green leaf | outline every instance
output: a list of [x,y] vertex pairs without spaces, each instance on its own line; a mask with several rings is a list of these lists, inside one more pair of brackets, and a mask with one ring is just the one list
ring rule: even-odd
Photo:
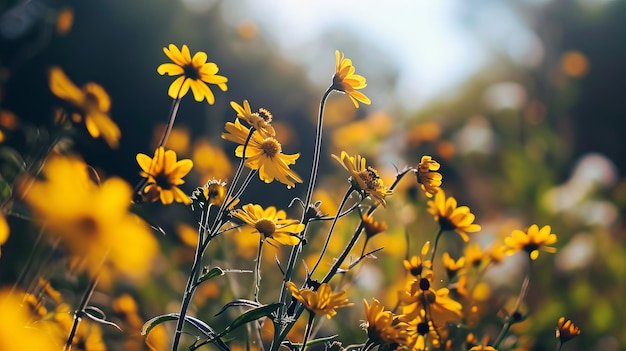
[[242,299],[239,299],[232,301],[223,306],[221,310],[213,316],[217,316],[221,314],[231,307],[239,307],[244,306],[248,307],[257,308],[263,306],[259,303],[254,301]]
[[[223,351],[230,351],[226,344],[219,338],[222,335],[216,335],[215,331],[207,324],[201,320],[197,318],[189,316],[185,316],[185,322],[191,325],[208,337],[211,343],[212,343],[216,346]],[[145,336],[155,327],[160,324],[164,322],[176,320],[178,322],[180,315],[179,313],[169,313],[171,314],[162,315],[154,317],[147,321],[144,325],[141,330],[141,335]]]
[[179,318],[179,314],[177,313],[169,313],[171,314],[162,315],[154,317],[145,322],[141,330],[141,335],[144,336],[148,334],[152,329],[162,323],[167,321],[178,320]]
[[196,284],[196,286],[200,285],[203,282],[218,276],[224,275],[224,271],[219,267],[215,267],[211,269],[206,273],[200,277],[199,278]]
[[119,332],[123,330],[116,324],[110,321],[106,320],[106,316],[104,312],[100,309],[94,306],[87,306],[83,311],[85,316],[94,321],[101,324],[112,326],[119,330]]
[[278,302],[252,309],[244,313],[238,317],[221,333],[217,336],[223,336],[241,326],[248,323],[259,319],[268,316],[283,304]]

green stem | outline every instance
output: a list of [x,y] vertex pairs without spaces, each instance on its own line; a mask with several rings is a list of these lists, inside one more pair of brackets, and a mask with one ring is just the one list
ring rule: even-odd
[[[323,119],[325,103],[328,97],[333,90],[332,85],[324,93],[320,101],[318,117],[316,128],[316,133],[314,151],[311,169],[311,173],[303,206],[304,206],[301,222],[306,226],[301,233],[305,237],[309,221],[307,217],[310,203],[315,184],[319,166],[319,162],[321,150],[322,136]],[[286,306],[287,292],[285,286],[286,282],[290,281],[298,256],[302,249],[303,242],[301,240],[298,244],[292,247],[287,265],[280,292],[279,300],[282,304],[278,312],[278,320],[282,320],[286,312]],[[274,337],[269,351],[278,351],[282,340],[279,336],[283,334],[279,330],[282,328],[282,323],[274,322]]]
[[[180,341],[188,308],[191,302],[197,286],[196,281],[197,283],[201,270],[201,265],[202,259],[206,245],[203,241],[204,235],[199,235],[191,271],[187,281],[183,296],[179,317],[176,327],[171,350],[173,351],[177,351]],[[207,206],[205,211],[202,212],[200,222],[201,223],[199,231],[206,230],[208,223],[210,206]],[[210,241],[210,233],[208,233],[206,241]]]
[[443,230],[440,226],[440,228],[436,236],[436,237],[430,261],[431,261],[431,269],[434,269],[434,259],[438,245],[440,237],[442,236]]
[[305,332],[302,345],[301,351],[305,351],[306,345],[310,336],[315,315],[312,311],[310,314],[308,322],[306,326]]
[[[503,326],[499,334],[494,342],[493,347],[497,349],[507,334],[512,325],[520,321],[519,320],[515,320],[510,316],[509,316]],[[522,284],[519,295],[514,308],[513,313],[520,313],[519,308],[522,302],[526,295],[530,281],[530,269]]]
[[322,259],[325,254],[333,232],[338,219],[342,209],[350,196],[355,189],[351,186],[346,193],[343,198],[337,210],[337,214],[334,218],[328,231],[328,233],[322,249],[318,258],[318,259],[308,275],[312,276],[322,260]]
[[75,336],[83,315],[85,314],[85,310],[94,292],[99,279],[97,275],[91,282],[86,290],[78,307],[74,314],[73,324],[69,335],[67,339],[65,344],[64,351],[70,351]]
[[261,238],[259,242],[259,246],[258,253],[256,258],[255,271],[255,277],[254,286],[255,290],[254,295],[254,301],[258,303],[259,302],[258,295],[259,297],[260,288],[261,274],[260,269],[262,254],[263,244],[264,242],[261,233]]

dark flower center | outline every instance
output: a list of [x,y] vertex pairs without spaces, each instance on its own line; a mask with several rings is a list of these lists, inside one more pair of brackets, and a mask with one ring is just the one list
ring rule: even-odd
[[525,251],[530,254],[531,253],[534,251],[539,249],[540,245],[539,245],[535,243],[529,243],[525,245],[524,248]]
[[260,108],[258,112],[259,117],[261,117],[265,122],[269,123],[272,121],[273,117],[273,116],[270,112],[270,111],[264,108]]
[[261,143],[261,148],[263,152],[267,157],[272,158],[281,152],[281,146],[275,139],[271,138],[267,138]]
[[167,174],[161,173],[160,173],[155,176],[154,177],[156,184],[163,189],[170,190],[173,186]]
[[257,231],[258,231],[266,237],[271,237],[274,233],[276,229],[276,226],[274,222],[268,219],[263,218],[257,221],[256,221],[254,226]]
[[441,216],[438,221],[442,231],[444,231],[453,230],[457,228],[455,224],[448,218],[443,216]]
[[190,63],[183,66],[182,67],[184,71],[184,75],[190,79],[197,80],[201,79],[200,78],[199,70],[191,63]]
[[427,334],[429,330],[429,326],[427,322],[420,322],[419,324],[418,322],[417,328],[418,334],[422,335],[426,335]]
[[426,291],[430,289],[430,283],[428,279],[424,278],[421,278],[419,282],[419,286],[421,290]]

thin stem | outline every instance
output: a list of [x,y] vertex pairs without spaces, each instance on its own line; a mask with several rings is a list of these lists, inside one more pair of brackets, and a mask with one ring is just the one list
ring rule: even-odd
[[65,344],[64,351],[70,351],[75,336],[79,325],[85,312],[85,308],[86,308],[94,292],[98,282],[99,278],[97,275],[91,282],[85,292],[77,309],[74,314],[73,324],[69,335],[67,339]]
[[444,230],[440,227],[436,236],[436,237],[433,249],[430,260],[431,262],[431,269],[433,269],[434,265],[434,259],[437,249],[439,240],[442,235],[443,231]]
[[310,336],[315,315],[312,311],[310,314],[308,322],[306,326],[305,332],[302,345],[301,351],[305,351],[306,345]]
[[[530,277],[531,273],[529,267],[529,272],[525,278],[521,287],[520,292],[513,311],[514,314],[519,313],[519,308],[522,302],[526,295],[530,281]],[[494,343],[493,347],[497,349],[499,345],[503,340],[513,324],[519,322],[519,320],[515,320],[510,316],[509,316],[503,326],[501,330]]]
[[310,272],[311,277],[322,260],[322,259],[325,254],[333,232],[336,224],[338,220],[340,214],[343,207],[354,190],[354,187],[350,187],[344,196],[337,210],[337,214],[334,218],[328,231],[328,233],[322,249],[318,258],[318,259],[313,267]]
[[[204,235],[199,235],[193,262],[189,276],[185,288],[178,321],[172,344],[171,351],[177,351],[184,326],[185,317],[195,291],[197,287],[196,283],[200,274],[201,264],[206,244],[202,242]],[[201,213],[200,226],[206,230],[208,223],[210,206],[207,206],[206,210]],[[210,233],[208,233],[206,241],[210,240]]]
[[260,288],[261,274],[260,269],[262,254],[263,244],[264,242],[261,234],[261,238],[259,241],[259,247],[256,259],[255,269],[254,294],[254,301],[258,303],[259,302],[258,295],[259,297]]
[[[309,221],[307,220],[308,211],[316,181],[319,166],[319,162],[321,150],[323,119],[325,103],[328,97],[333,90],[332,85],[324,93],[320,101],[318,117],[316,128],[316,133],[314,151],[311,169],[311,173],[306,193],[301,221],[305,226],[302,232],[303,237],[305,237]],[[285,314],[287,294],[285,286],[286,282],[291,280],[292,273],[298,256],[302,249],[303,241],[301,240],[298,244],[292,247],[287,265],[280,292],[279,300],[282,304],[278,312],[279,318],[283,318]],[[270,351],[277,351],[280,346],[281,339],[278,336],[283,334],[277,331],[281,324],[275,323],[275,329],[274,338],[271,345]]]
[[555,350],[556,351],[560,351],[562,347],[563,344],[560,339],[557,342],[557,344]]
[[229,200],[233,193],[236,183],[241,175],[245,163],[246,157],[246,153],[249,142],[255,130],[254,127],[251,127],[247,136],[246,140],[244,141],[241,159],[235,174],[228,189],[223,202],[219,209],[217,213],[216,220],[210,231],[215,232],[222,223],[221,218],[225,210],[229,206],[231,202]]

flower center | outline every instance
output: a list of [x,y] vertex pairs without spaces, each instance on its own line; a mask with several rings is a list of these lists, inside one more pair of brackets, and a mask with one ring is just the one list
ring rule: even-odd
[[158,174],[154,176],[155,182],[157,185],[163,189],[169,190],[173,186],[169,179],[168,175],[167,175],[163,173],[158,173]]
[[258,112],[259,117],[260,117],[267,123],[271,123],[273,117],[269,110],[268,110],[264,108],[260,108]]
[[200,78],[199,72],[197,68],[191,63],[188,63],[183,66],[184,73],[183,74],[190,79],[197,80]]
[[276,226],[274,222],[268,219],[264,218],[257,221],[256,221],[254,226],[256,230],[257,230],[267,238],[267,237],[271,237],[274,233],[276,229]]
[[368,190],[369,189],[378,189],[382,186],[380,178],[376,170],[370,167],[368,167],[368,168],[364,170],[357,173],[357,174],[362,181],[366,184]]
[[524,246],[524,250],[529,254],[536,250],[538,250],[540,247],[541,246],[535,243],[529,243],[525,245]]
[[267,157],[272,158],[276,155],[281,152],[281,147],[280,143],[273,138],[266,138],[262,143],[260,148],[264,151],[263,152]]
[[442,231],[444,231],[453,230],[457,228],[455,224],[447,217],[441,216],[438,221]]

